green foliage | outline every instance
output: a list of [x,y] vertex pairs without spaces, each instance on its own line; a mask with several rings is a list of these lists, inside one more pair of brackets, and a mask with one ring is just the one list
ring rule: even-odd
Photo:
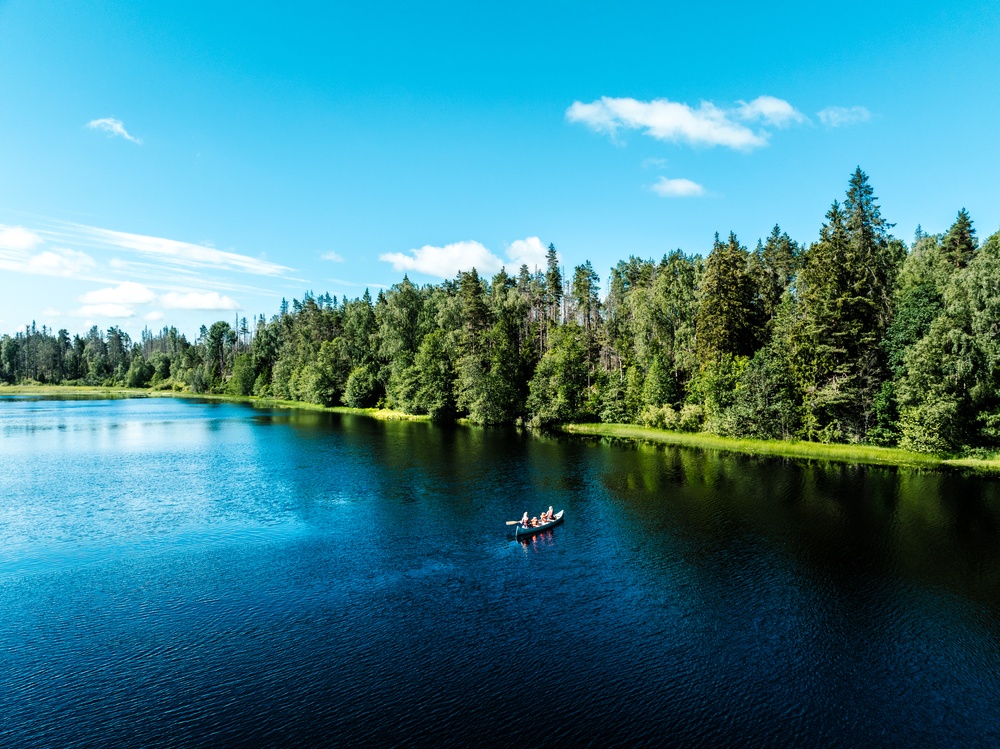
[[749,269],[749,254],[739,243],[735,235],[730,233],[727,244],[722,244],[717,236],[702,280],[700,304],[697,315],[697,354],[701,367],[711,367],[717,360],[728,357],[750,356],[755,349],[757,328],[759,324],[758,314],[754,307],[757,290]]
[[995,427],[995,415],[1000,409],[1000,343],[997,334],[1000,324],[1000,238],[1000,233],[991,236],[964,268],[959,268],[951,277],[944,293],[944,309],[932,323],[929,332],[908,351],[905,358],[905,374],[899,381],[901,447],[939,453],[953,453],[969,446],[995,446],[1000,444]]
[[705,415],[703,407],[701,405],[689,403],[684,405],[681,410],[679,416],[679,427],[681,431],[688,432],[695,432],[702,431],[705,423]]
[[234,360],[232,374],[226,386],[226,393],[238,396],[245,396],[252,395],[256,378],[251,354],[243,353],[236,356]]
[[642,402],[645,407],[656,407],[673,402],[679,394],[675,389],[675,382],[668,367],[662,360],[660,356],[654,356],[645,375],[642,394]]
[[125,379],[126,386],[130,388],[143,388],[147,387],[156,371],[152,364],[146,361],[141,354],[133,358]]
[[891,380],[884,381],[880,391],[873,401],[873,408],[874,426],[869,430],[868,439],[870,444],[888,447],[897,445],[900,438],[899,423],[900,415],[895,382]]
[[680,415],[669,405],[657,406],[647,405],[643,410],[639,417],[638,422],[643,425],[656,428],[670,430],[675,430],[679,429],[680,423]]
[[344,401],[348,406],[356,408],[368,408],[376,406],[384,393],[382,386],[377,377],[374,366],[370,364],[364,364],[354,369],[347,379],[344,396]]
[[955,221],[943,239],[942,244],[943,254],[954,268],[965,268],[971,260],[977,248],[976,232],[973,228],[971,218],[964,208],[959,211]]
[[588,374],[584,331],[577,323],[570,323],[553,330],[551,348],[541,359],[529,385],[528,408],[533,425],[543,426],[573,421],[593,419],[594,415],[583,411],[588,400],[586,396]]
[[449,422],[454,420],[457,410],[454,394],[455,377],[451,352],[445,331],[437,329],[425,336],[416,354],[414,367],[418,384],[414,400],[415,412],[428,414],[434,422]]
[[612,267],[605,298],[600,297],[600,273],[585,261],[565,280],[554,245],[549,245],[543,269],[522,266],[514,278],[504,268],[489,281],[472,269],[442,283],[419,287],[406,278],[373,298],[368,291],[353,301],[306,292],[302,299],[283,300],[277,315],[203,325],[193,344],[173,328],[144,332],[137,342],[117,327],[75,335],[32,325],[0,339],[0,383],[41,382],[146,386],[301,400],[324,405],[385,406],[447,422],[463,417],[476,424],[551,424],[600,418],[604,422],[637,422],[663,429],[718,433],[742,438],[864,442],[941,453],[965,453],[1000,448],[1000,234],[978,246],[971,219],[964,208],[944,235],[918,234],[911,252],[890,234],[865,173],[854,171],[843,204],[834,202],[814,243],[801,247],[777,226],[749,253],[732,232],[705,257],[673,251],[657,261],[631,257]]
[[625,388],[619,375],[613,373],[607,377],[606,383],[600,392],[599,409],[599,420],[606,423],[626,423],[630,419],[625,404]]
[[[791,439],[800,427],[799,396],[785,358],[775,348],[767,347],[757,352],[737,374],[730,404],[719,417],[716,431],[725,436],[759,439]],[[728,378],[722,381],[723,387],[729,382]]]
[[843,209],[835,202],[827,214],[828,223],[822,226],[820,240],[809,249],[796,283],[799,297],[796,323],[790,328],[788,341],[797,385],[803,396],[803,435],[808,439],[819,441],[862,441],[871,427],[872,403],[888,374],[881,342],[892,319],[894,283],[904,250],[901,244],[890,238],[866,175],[859,169],[853,174]]
[[705,420],[705,427],[708,431],[721,432],[727,429],[727,413],[735,404],[738,384],[749,362],[749,358],[745,356],[734,356],[730,354],[706,362],[692,383],[691,394],[692,400],[702,407]]

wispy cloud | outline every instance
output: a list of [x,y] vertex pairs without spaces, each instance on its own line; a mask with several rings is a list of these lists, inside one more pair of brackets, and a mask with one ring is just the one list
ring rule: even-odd
[[752,131],[744,122],[759,122],[767,125],[783,127],[806,119],[786,101],[768,96],[761,96],[749,103],[742,102],[734,109],[724,109],[704,100],[695,108],[687,104],[663,99],[641,101],[631,98],[604,97],[591,103],[575,102],[566,110],[566,118],[571,122],[584,124],[596,131],[607,133],[614,139],[620,129],[639,130],[654,139],[696,146],[719,146],[745,151],[765,146],[770,134],[765,130]]
[[241,308],[238,302],[227,296],[221,295],[217,292],[189,292],[185,293],[169,292],[160,297],[161,304],[167,309],[190,310],[236,310]]
[[856,124],[865,122],[871,119],[871,113],[866,107],[862,106],[843,107],[835,106],[830,106],[816,113],[822,123],[830,127],[838,127]]
[[321,259],[333,262],[341,263],[344,262],[344,257],[338,253],[334,251],[329,251],[321,255]]
[[97,119],[87,122],[87,127],[91,129],[104,131],[110,135],[123,138],[137,144],[142,144],[142,140],[128,133],[122,121],[112,117]]
[[165,317],[165,313],[159,310],[154,310],[144,315],[143,318],[144,320],[153,322],[163,320]]
[[391,263],[395,271],[414,271],[441,278],[449,278],[454,276],[460,271],[468,271],[474,268],[481,274],[491,274],[499,271],[503,264],[502,260],[477,241],[461,241],[440,247],[427,245],[420,248],[409,250],[409,254],[398,252],[381,254],[378,259]]
[[362,288],[389,288],[388,286],[377,283],[368,283],[349,281],[344,279],[334,278],[328,278],[327,280],[332,283],[336,284],[340,286]]
[[660,177],[657,182],[652,185],[651,189],[659,195],[663,197],[693,197],[705,195],[705,189],[699,184],[688,179],[680,178],[671,179],[666,177]]
[[123,232],[83,225],[71,224],[52,234],[74,241],[104,248],[124,249],[155,257],[160,261],[184,267],[236,271],[265,276],[282,276],[293,270],[286,266],[234,252],[218,250],[212,247],[166,238]]

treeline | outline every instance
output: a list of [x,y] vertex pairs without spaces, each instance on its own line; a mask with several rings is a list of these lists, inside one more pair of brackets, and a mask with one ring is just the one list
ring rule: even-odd
[[115,327],[103,335],[95,327],[84,337],[31,328],[1,341],[0,376],[6,381],[72,382],[183,389],[366,407],[380,405],[446,422],[462,418],[484,425],[527,424],[535,426],[578,421],[631,422],[677,430],[708,431],[728,436],[898,445],[932,453],[986,452],[1000,448],[1000,232],[979,246],[969,215],[963,209],[945,235],[918,234],[911,248],[891,235],[866,176],[859,168],[852,176],[844,201],[832,203],[816,242],[801,247],[777,227],[751,251],[733,235],[716,240],[707,258],[675,251],[658,261],[628,258],[611,269],[610,286],[601,297],[598,275],[587,261],[565,278],[550,244],[545,268],[481,278],[474,269],[440,284],[417,287],[406,277],[388,290],[352,300],[308,293],[268,320],[216,322],[191,343],[171,327],[133,342]]

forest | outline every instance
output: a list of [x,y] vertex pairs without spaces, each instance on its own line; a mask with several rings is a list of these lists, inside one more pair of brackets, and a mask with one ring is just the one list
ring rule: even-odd
[[962,208],[946,234],[925,234],[918,228],[912,246],[892,236],[865,172],[856,169],[842,202],[832,202],[816,241],[803,246],[777,227],[751,251],[733,234],[716,238],[707,257],[676,250],[656,261],[629,257],[612,267],[607,290],[589,260],[565,273],[554,246],[549,244],[546,266],[483,278],[473,268],[441,283],[417,286],[406,277],[389,289],[351,299],[306,293],[271,316],[205,325],[193,342],[170,326],[134,341],[118,327],[77,335],[31,326],[0,339],[0,381],[106,385],[274,398],[353,407],[385,407],[447,423],[462,419],[478,425],[523,425],[536,428],[575,422],[632,423],[672,430],[709,432],[725,436],[897,446],[940,455],[987,455],[1000,449],[1000,231],[979,244],[970,215]]

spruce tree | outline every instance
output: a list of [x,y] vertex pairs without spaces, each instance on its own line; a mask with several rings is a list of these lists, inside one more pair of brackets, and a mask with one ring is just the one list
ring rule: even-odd
[[723,245],[716,234],[713,248],[708,258],[701,289],[701,299],[696,321],[698,358],[702,369],[724,356],[746,356],[753,353],[755,336],[753,307],[755,288],[748,271],[749,252],[739,243],[735,233],[730,233],[728,241]]
[[558,258],[554,244],[549,244],[546,255],[546,264],[545,283],[548,308],[548,319],[557,323],[562,322],[561,307],[563,295],[563,279],[558,263]]
[[963,268],[967,266],[977,247],[976,233],[972,226],[972,221],[967,211],[963,208],[959,212],[955,221],[943,239],[943,246],[945,255],[956,268]]

